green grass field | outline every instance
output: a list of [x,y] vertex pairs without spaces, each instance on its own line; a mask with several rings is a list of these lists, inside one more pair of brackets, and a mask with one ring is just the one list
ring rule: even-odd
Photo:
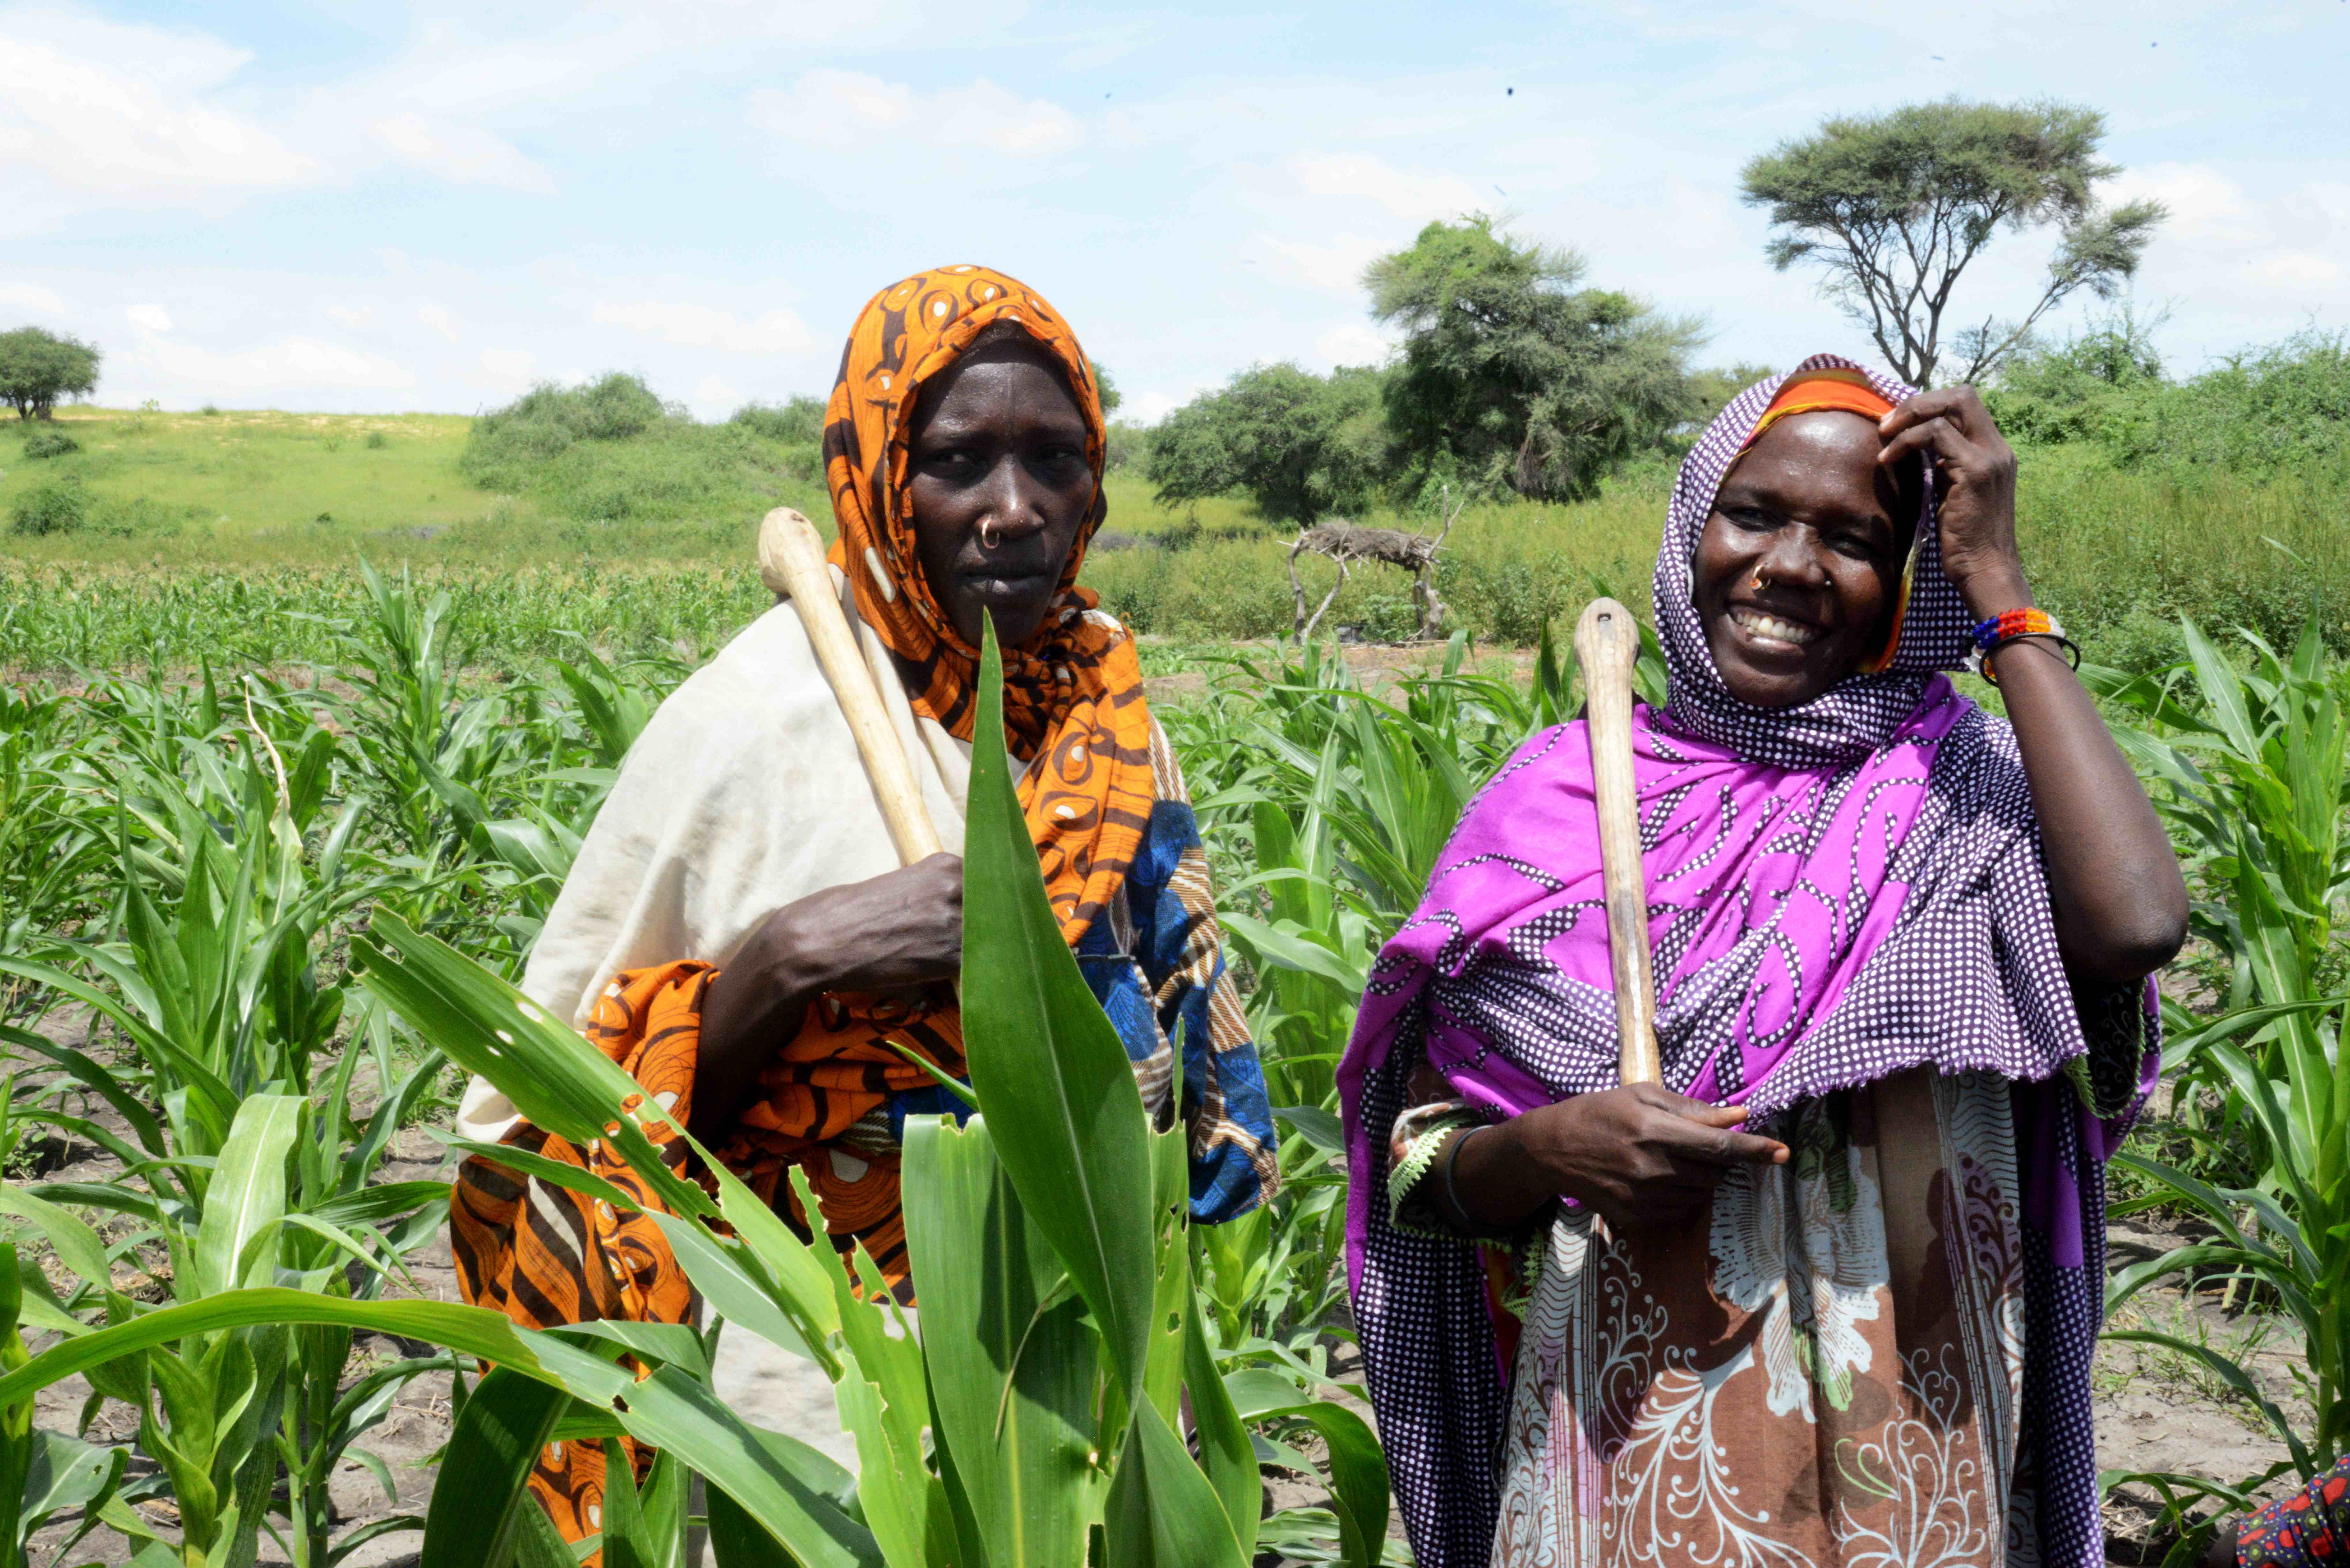
[[[573,630],[609,646],[713,647],[765,601],[750,572],[757,518],[769,504],[793,504],[829,526],[822,481],[786,453],[694,439],[612,444],[608,463],[641,495],[671,493],[715,499],[631,507],[602,519],[553,514],[544,501],[482,490],[458,470],[471,421],[442,415],[153,414],[73,407],[48,427],[73,437],[80,451],[41,460],[17,455],[26,425],[0,435],[0,519],[42,486],[76,488],[90,520],[80,531],[35,536],[0,529],[0,668],[27,670],[137,656],[187,661],[230,639],[259,663],[307,657],[314,637],[288,616],[338,614],[357,558],[443,576],[495,642],[545,654]],[[2141,669],[2177,656],[2177,616],[2288,639],[2315,605],[2329,642],[2350,650],[2350,481],[2336,464],[2258,480],[2214,467],[2118,470],[2094,447],[2077,445],[2026,451],[2021,508],[2027,563],[2043,598],[2097,660]],[[1587,504],[1494,504],[1469,508],[1448,541],[1438,584],[1453,620],[1487,642],[1528,645],[1600,587],[1643,606],[1671,469],[1655,460],[1630,468]],[[1109,476],[1107,525],[1084,577],[1139,634],[1186,642],[1277,636],[1292,626],[1286,536],[1234,497],[1165,507],[1130,470]],[[1416,623],[1406,576],[1379,566],[1357,570],[1326,620],[1375,641],[1406,636]],[[1330,564],[1308,556],[1301,571],[1315,600],[1333,579]],[[1426,528],[1429,518],[1365,520]]]

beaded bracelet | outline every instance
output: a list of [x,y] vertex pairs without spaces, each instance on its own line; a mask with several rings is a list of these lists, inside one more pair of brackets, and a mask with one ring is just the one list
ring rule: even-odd
[[1979,623],[1971,632],[1973,646],[1967,657],[1967,669],[1994,687],[1999,680],[1988,663],[1988,656],[2005,643],[2030,638],[2044,639],[2059,645],[2067,654],[2071,667],[2077,671],[2081,661],[2080,650],[2054,618],[2037,607],[2029,607],[2008,610]]

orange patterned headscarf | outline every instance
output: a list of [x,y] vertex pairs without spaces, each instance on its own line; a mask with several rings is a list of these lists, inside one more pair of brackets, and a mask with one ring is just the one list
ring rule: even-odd
[[1120,888],[1147,824],[1153,794],[1140,668],[1130,638],[1076,581],[1087,543],[1101,522],[1104,423],[1090,363],[1062,316],[1025,285],[993,269],[963,265],[917,274],[875,295],[854,325],[827,409],[824,447],[837,534],[831,558],[848,576],[860,615],[895,656],[914,709],[963,740],[972,737],[978,651],[962,638],[932,593],[917,557],[908,473],[911,413],[922,385],[951,366],[987,327],[1003,321],[1021,327],[1063,370],[1084,420],[1097,496],[1063,572],[1058,603],[1025,645],[1003,649],[1005,740],[1014,757],[1044,760],[1021,781],[1021,798],[1064,937],[1074,943]]
[[[910,414],[923,383],[950,367],[992,323],[1016,322],[1061,366],[1085,421],[1097,497],[1064,571],[1056,605],[1025,644],[1003,649],[1006,746],[1030,764],[1016,789],[1062,935],[1074,945],[1121,890],[1156,801],[1150,725],[1136,650],[1125,629],[1075,583],[1086,545],[1101,520],[1103,422],[1089,361],[1056,311],[1017,280],[984,268],[959,265],[916,275],[879,293],[858,317],[827,410],[825,450],[838,534],[831,556],[851,581],[859,613],[894,656],[913,708],[964,740],[972,735],[978,651],[960,637],[931,590],[917,556],[908,483]],[[722,1157],[769,1199],[790,1199],[783,1168],[803,1165],[837,1245],[864,1244],[894,1288],[907,1283],[898,1151],[866,1125],[898,1093],[931,1086],[930,1075],[900,1054],[901,1046],[956,1077],[968,1072],[953,991],[940,985],[917,997],[831,993],[811,1007],[797,1034],[771,1059]]]

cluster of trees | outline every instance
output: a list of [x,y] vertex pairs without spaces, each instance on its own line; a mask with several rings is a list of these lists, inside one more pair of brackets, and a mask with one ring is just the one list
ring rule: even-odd
[[[1174,412],[1152,432],[1145,469],[1165,503],[1243,493],[1268,521],[1300,524],[1385,502],[1409,508],[1440,482],[1466,493],[1563,501],[1587,497],[1617,465],[1688,433],[1762,370],[1695,369],[1702,327],[1622,292],[1586,286],[1586,264],[1572,251],[1522,242],[1484,215],[1428,224],[1409,248],[1373,261],[1364,276],[1374,319],[1401,331],[1403,343],[1387,365],[1315,375],[1292,364],[1257,365]],[[2005,106],[1950,100],[1839,119],[1751,161],[1741,176],[1743,200],[1770,212],[1772,265],[1816,267],[1822,287],[1904,379],[1924,387],[1953,363],[1960,379],[1981,380],[2033,344],[2035,325],[2082,289],[2110,300],[2131,275],[2165,212],[2150,201],[2106,208],[2095,189],[2120,171],[2098,158],[2106,124],[2095,111],[2051,102]],[[2044,285],[2022,317],[1960,317],[1953,306],[1957,281],[1999,233],[2054,231]]]
[[1365,277],[1375,319],[1403,329],[1404,345],[1389,365],[1315,375],[1289,363],[1254,367],[1168,416],[1154,432],[1146,468],[1162,500],[1178,503],[1235,491],[1247,493],[1269,520],[1304,524],[1388,499],[1408,505],[1442,482],[1469,493],[1513,493],[1548,501],[1587,497],[1610,467],[1657,442],[1700,411],[1700,396],[1689,362],[1703,337],[1696,321],[1666,316],[1624,292],[1582,286],[1586,265],[1573,252],[1519,241],[1484,214],[1426,225],[1410,247],[1373,262]]
[[88,396],[95,389],[102,353],[96,347],[69,336],[53,333],[40,327],[26,327],[0,334],[0,398],[16,409],[21,421],[51,419],[58,399]]

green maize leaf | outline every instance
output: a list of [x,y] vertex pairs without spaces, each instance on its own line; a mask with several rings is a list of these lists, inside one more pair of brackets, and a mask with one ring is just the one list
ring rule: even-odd
[[1249,916],[1228,910],[1220,912],[1219,919],[1271,965],[1315,975],[1358,995],[1367,984],[1366,971],[1311,940],[1305,926],[1286,920],[1271,925]]
[[[874,1270],[867,1300],[858,1300],[839,1251],[827,1247],[823,1258],[839,1308],[842,1343],[848,1353],[833,1378],[836,1405],[843,1427],[855,1439],[859,1461],[859,1495],[866,1520],[891,1568],[920,1568],[950,1556],[943,1543],[927,1538],[934,1522],[943,1520],[943,1511],[933,1506],[937,1485],[924,1459],[924,1429],[933,1423],[920,1343],[909,1332],[897,1338],[888,1334],[880,1300],[887,1293]],[[794,1166],[788,1176],[802,1213],[821,1211],[803,1169]]]
[[[833,1372],[831,1352],[811,1349],[811,1340],[776,1303],[776,1291],[737,1244],[721,1240],[699,1221],[658,1210],[643,1210],[625,1189],[582,1167],[508,1145],[493,1145],[441,1133],[440,1139],[448,1146],[623,1210],[644,1213],[661,1230],[682,1270],[715,1311],[726,1320],[787,1350],[816,1361]],[[818,1336],[812,1343],[821,1346],[821,1319],[803,1314]]]
[[199,1296],[267,1280],[271,1266],[267,1256],[248,1257],[249,1244],[283,1218],[286,1205],[286,1165],[307,1106],[299,1096],[264,1095],[246,1099],[238,1109],[209,1188],[194,1247],[198,1272],[192,1294]]
[[607,1439],[602,1445],[605,1460],[605,1488],[599,1507],[600,1518],[591,1517],[589,1523],[600,1523],[604,1568],[652,1568],[658,1552],[647,1531],[631,1466],[618,1439]]
[[1286,1124],[1317,1151],[1336,1158],[1344,1154],[1343,1128],[1338,1117],[1324,1108],[1305,1106],[1274,1106],[1272,1115]]
[[2231,1358],[2208,1345],[2192,1343],[2176,1335],[2151,1330],[2108,1330],[2101,1337],[2110,1341],[2155,1345],[2204,1365],[2240,1396],[2259,1408],[2279,1439],[2291,1450],[2296,1467],[2305,1480],[2314,1479],[2319,1470],[2307,1449],[2291,1423],[2271,1399],[2259,1381]]
[[[576,1547],[565,1542],[545,1510],[526,1496],[514,1540],[514,1548],[509,1560],[513,1568],[576,1568],[585,1558]],[[600,1534],[591,1539],[600,1542]],[[436,1561],[427,1556],[424,1561]]]
[[[119,1488],[130,1450],[123,1447],[100,1448],[44,1428],[32,1432],[34,1444],[24,1482],[22,1510],[16,1528],[19,1547],[54,1516],[78,1509],[87,1515],[82,1530],[75,1532],[75,1540],[97,1524],[99,1513]],[[52,1561],[66,1562],[62,1547]]]
[[1189,1390],[1203,1468],[1223,1508],[1243,1558],[1254,1560],[1264,1490],[1253,1448],[1222,1377],[1219,1375],[1197,1313],[1191,1314],[1186,1325],[1185,1384]]
[[161,1129],[149,1107],[122,1085],[112,1071],[80,1051],[65,1046],[35,1033],[8,1026],[0,1026],[0,1041],[38,1053],[59,1064],[79,1085],[97,1093],[122,1116],[147,1154],[153,1156],[167,1152]]
[[1134,1412],[1111,1484],[1104,1521],[1107,1561],[1127,1568],[1245,1568],[1246,1564],[1218,1495],[1156,1407],[1145,1400]]
[[0,1182],[0,1211],[16,1215],[39,1227],[60,1263],[102,1291],[112,1291],[109,1249],[93,1228],[60,1207],[13,1183]]
[[880,1563],[869,1533],[803,1478],[806,1467],[780,1460],[772,1450],[790,1440],[754,1434],[704,1386],[667,1366],[642,1379],[550,1334],[519,1329],[498,1313],[445,1303],[357,1301],[268,1287],[231,1292],[151,1314],[49,1348],[19,1371],[0,1378],[0,1406],[27,1397],[39,1388],[127,1354],[216,1330],[253,1324],[332,1324],[424,1339],[564,1386],[576,1397],[616,1411],[633,1437],[677,1453],[712,1483],[737,1497],[802,1559],[803,1568],[851,1568]]
[[990,1563],[1053,1565],[1082,1563],[1087,1529],[1098,1511],[1101,1471],[1090,1461],[1097,1358],[1078,1303],[1063,1286],[1066,1271],[1035,1228],[998,1160],[985,1118],[976,1116],[958,1129],[950,1118],[923,1116],[906,1121],[903,1195],[909,1251],[920,1283],[923,1343],[933,1350],[930,1374],[941,1441],[951,1452]]
[[720,1191],[717,1202],[671,1168],[643,1131],[647,1124],[675,1126],[621,1068],[498,977],[432,937],[414,932],[389,914],[378,912],[370,928],[377,940],[354,940],[362,982],[452,1060],[499,1086],[528,1121],[582,1147],[601,1138],[624,1158],[674,1216],[723,1218],[755,1259],[774,1304],[793,1324],[789,1336],[767,1335],[828,1366],[824,1342],[837,1327],[837,1310],[817,1261],[775,1213],[718,1160],[680,1130],[680,1137],[701,1156]]
[[1139,1394],[1149,1351],[1153,1179],[1142,1104],[1124,1046],[1083,978],[1045,894],[1035,847],[1023,820],[1003,740],[1001,661],[990,626],[983,654],[966,825],[962,1015],[972,1083],[994,1126],[995,1150],[1032,1223],[1049,1240],[1105,1336],[1113,1375],[1129,1398]]
[[390,1534],[423,1530],[425,1522],[422,1516],[405,1513],[381,1518],[347,1532],[332,1547],[327,1556],[326,1568],[335,1568],[353,1553],[372,1541]]
[[[1170,1428],[1180,1422],[1188,1326],[1200,1309],[1191,1270],[1191,1251],[1189,1241],[1187,1132],[1179,1123],[1167,1132],[1146,1135],[1154,1181],[1153,1223],[1154,1267],[1144,1387]],[[1169,1091],[1178,1105],[1181,1100],[1180,1030],[1170,1044],[1177,1073]]]
[[1355,1411],[1336,1403],[1317,1402],[1259,1412],[1255,1418],[1295,1417],[1310,1424],[1326,1443],[1334,1511],[1339,1525],[1343,1561],[1352,1568],[1373,1568],[1385,1544],[1389,1506],[1388,1477],[1384,1456],[1368,1425]]
[[446,1205],[451,1195],[451,1183],[440,1180],[414,1180],[373,1186],[317,1204],[305,1211],[314,1218],[336,1225],[377,1224],[401,1218],[424,1206]]
[[712,1369],[701,1335],[689,1324],[619,1319],[598,1319],[574,1324],[556,1325],[545,1331],[576,1341],[602,1339],[644,1359],[676,1366],[702,1382],[711,1379]]
[[689,1473],[674,1455],[663,1451],[656,1455],[638,1499],[647,1537],[652,1548],[650,1568],[684,1568],[689,1524]]
[[560,1417],[577,1403],[562,1388],[498,1367],[484,1376],[469,1396],[441,1458],[441,1475],[463,1482],[436,1487],[427,1512],[421,1558],[442,1568],[502,1568],[513,1554],[525,1512],[544,1514],[527,1490],[526,1480]]
[[1302,1388],[1296,1379],[1265,1367],[1249,1366],[1225,1374],[1222,1379],[1229,1397],[1241,1419],[1253,1421],[1263,1417],[1271,1412],[1297,1405]]

